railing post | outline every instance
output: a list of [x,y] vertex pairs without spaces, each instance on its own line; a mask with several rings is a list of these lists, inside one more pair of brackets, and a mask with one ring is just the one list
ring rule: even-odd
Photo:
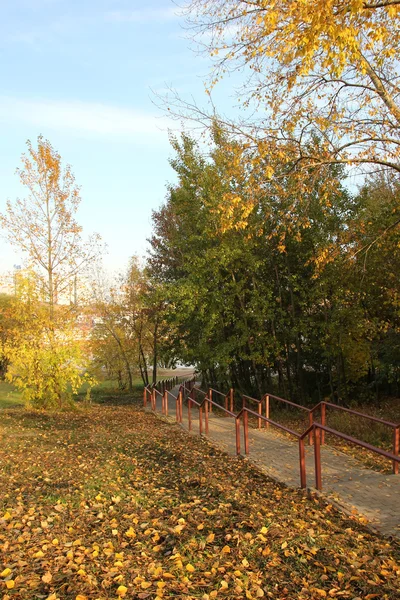
[[[311,410],[309,413],[309,426],[311,427],[313,424],[313,413]],[[313,431],[310,431],[309,436],[309,444],[312,445],[313,443]]]
[[239,455],[240,455],[240,418],[235,417],[235,422],[236,442],[236,454]]
[[165,393],[165,416],[168,416],[168,390],[166,390]]
[[262,404],[261,401],[258,405],[258,413],[260,416],[258,418],[258,428],[260,431],[261,427],[261,422],[262,408]]
[[305,454],[304,439],[300,438],[299,439],[299,449],[300,471],[300,478],[301,488],[304,489],[306,488],[306,471]]
[[209,404],[208,399],[206,396],[205,403],[205,434],[208,435],[209,431]]
[[143,407],[146,408],[147,404],[147,392],[146,387],[144,387],[143,398]]
[[248,455],[249,453],[249,441],[248,420],[248,415],[247,411],[243,411],[243,422],[244,440],[245,454]]
[[[208,392],[209,399],[212,400],[212,392],[211,387]],[[211,403],[209,407],[209,412],[212,413],[213,408]],[[207,432],[208,434],[208,431]]]
[[233,412],[234,410],[234,390],[235,389],[231,388],[229,393],[230,395],[230,411]]
[[[321,423],[324,427],[326,424],[326,406],[325,402],[322,402],[321,405]],[[324,445],[325,443],[325,431],[323,430],[321,430],[321,445]]]
[[189,433],[192,429],[192,424],[191,413],[192,403],[190,395],[189,394],[188,403],[188,427]]
[[203,408],[201,405],[199,408],[199,434],[202,435],[203,429]]
[[320,440],[320,429],[316,426],[314,426],[314,446],[315,468],[315,482],[317,491],[322,489],[321,461]]
[[228,395],[229,394],[225,395],[224,402],[225,409],[228,410]]
[[182,423],[183,421],[183,397],[182,390],[180,390],[179,395],[179,415],[180,419],[179,422]]
[[[400,446],[400,426],[397,426],[393,431],[393,454],[397,456],[399,456]],[[398,475],[399,471],[399,464],[397,461],[393,461],[393,473]]]
[[155,388],[153,388],[152,393],[152,410],[155,411],[156,411],[156,393]]
[[[270,417],[270,399],[269,395],[266,395],[265,398],[265,415],[268,420]],[[265,424],[265,428],[269,429],[270,425],[268,421],[266,421]]]

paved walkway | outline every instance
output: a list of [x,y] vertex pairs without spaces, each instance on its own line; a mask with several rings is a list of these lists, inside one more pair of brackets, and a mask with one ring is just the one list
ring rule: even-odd
[[[355,512],[364,516],[368,521],[368,525],[382,533],[400,538],[400,475],[387,475],[365,468],[358,460],[326,445],[321,447],[323,497],[342,506],[346,512]],[[269,476],[291,487],[300,487],[298,442],[274,433],[271,428],[267,430],[250,429],[250,453],[248,459]],[[215,416],[214,412],[209,418],[209,439],[229,454],[236,454],[234,418]],[[314,470],[314,454],[312,446],[306,446],[307,487],[315,487]],[[192,410],[192,433],[198,436],[199,430],[198,411],[195,406]],[[175,402],[170,397],[169,406],[169,418],[176,422]],[[187,407],[183,406],[183,427],[188,430],[188,420]],[[157,413],[161,415],[161,397],[157,397]],[[241,442],[241,450],[244,455],[243,436]],[[177,387],[171,392],[177,395]]]

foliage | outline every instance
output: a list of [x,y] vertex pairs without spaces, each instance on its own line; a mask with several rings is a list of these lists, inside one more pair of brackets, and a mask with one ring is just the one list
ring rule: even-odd
[[95,324],[91,336],[91,347],[95,363],[100,369],[105,368],[110,377],[114,377],[118,380],[120,389],[128,388],[132,392],[134,372],[139,372],[145,385],[149,383],[148,367],[152,364],[152,378],[154,383],[157,379],[157,368],[159,360],[159,339],[162,335],[161,328],[161,308],[162,300],[157,296],[156,285],[150,289],[148,279],[140,267],[137,258],[132,257],[126,274],[118,279],[112,286],[102,286],[97,290],[93,310]]
[[0,450],[0,557],[3,565],[0,584],[5,600],[39,597],[84,599],[133,598],[180,598],[209,600],[215,598],[255,599],[260,598],[312,600],[319,598],[357,598],[390,600],[398,596],[400,561],[398,545],[369,533],[355,517],[344,517],[321,499],[308,500],[302,493],[285,488],[266,478],[244,461],[230,457],[204,442],[132,408],[110,409],[99,407],[87,413],[58,414],[50,420],[46,414],[5,412],[2,419],[3,441]]
[[155,213],[149,274],[164,290],[166,320],[170,327],[169,345],[175,356],[188,364],[195,364],[209,383],[221,386],[231,385],[256,394],[275,389],[281,394],[303,401],[310,399],[315,402],[328,395],[336,401],[350,403],[356,393],[377,398],[382,391],[396,393],[399,383],[397,364],[399,332],[398,292],[399,250],[396,229],[400,195],[396,184],[373,178],[355,198],[341,185],[344,174],[340,167],[331,165],[312,174],[313,184],[304,188],[299,202],[297,182],[288,170],[279,182],[263,177],[263,171],[251,161],[238,140],[226,134],[220,126],[214,126],[214,147],[208,160],[188,135],[172,142],[177,156],[170,162],[178,175],[178,184],[169,186],[166,204]]
[[9,317],[9,310],[11,303],[11,297],[6,294],[0,294],[0,380],[4,378],[7,369],[8,363],[7,359],[4,353],[4,348],[8,338],[10,334],[10,330],[11,324]]
[[22,393],[23,398],[28,406],[44,409],[64,409],[72,404],[73,397],[77,395],[83,383],[87,384],[87,399],[90,399],[90,390],[94,382],[86,373],[87,363],[84,353],[84,344],[75,325],[77,314],[71,307],[59,306],[50,317],[47,304],[41,301],[39,292],[36,287],[36,279],[28,276],[19,279],[17,297],[12,300],[10,311],[12,326],[9,338],[4,346],[4,354],[9,364],[6,376],[7,381],[14,384]]
[[[250,74],[239,94],[245,105],[255,102],[266,114],[259,117],[259,110],[248,120],[228,123],[241,136],[244,132],[252,144],[256,139],[263,144],[267,156],[274,152],[290,162],[295,160],[302,174],[310,167],[341,163],[351,166],[374,164],[400,173],[400,149],[399,136],[400,116],[398,74],[400,3],[396,1],[336,0],[242,0],[191,0],[186,7],[191,31],[215,61],[212,86],[230,70],[242,70]],[[186,108],[187,113],[202,121],[205,113],[178,100],[177,104]],[[321,141],[318,147],[310,147],[309,141],[316,132]]]
[[84,244],[81,237],[82,229],[74,218],[80,203],[79,189],[76,185],[70,166],[62,167],[61,156],[48,141],[39,136],[36,150],[30,141],[27,142],[28,154],[22,156],[22,168],[17,170],[21,183],[28,189],[29,195],[24,199],[17,199],[14,204],[8,201],[6,213],[0,216],[0,223],[6,231],[10,242],[24,252],[28,261],[28,265],[37,274],[38,282],[42,289],[42,300],[48,303],[50,313],[60,299],[76,301],[78,288],[77,279],[85,267],[95,259],[99,252],[99,236],[94,236],[88,244]]

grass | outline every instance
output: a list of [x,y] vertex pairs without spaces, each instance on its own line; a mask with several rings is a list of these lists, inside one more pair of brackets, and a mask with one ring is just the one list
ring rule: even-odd
[[301,492],[288,489],[263,476],[242,459],[227,456],[204,441],[131,406],[98,406],[68,414],[47,414],[7,409],[2,412],[0,458],[0,595],[5,600],[19,599],[104,600],[120,598],[241,599],[270,598],[278,600],[315,600],[319,598],[353,598],[388,600],[397,599],[400,586],[400,551],[397,545],[367,531],[356,517],[343,517],[331,506],[316,498],[309,500]]
[[[121,404],[128,404],[139,399],[143,393],[143,383],[141,379],[138,378],[133,380],[133,392],[119,389],[116,381],[110,380],[102,380],[92,389],[91,393],[92,401],[96,403],[105,404],[103,403],[114,404],[112,403]],[[80,394],[83,398],[85,390],[83,388]]]
[[22,394],[15,387],[10,384],[0,380],[0,409],[4,408],[8,408],[23,405]]
[[[127,404],[138,401],[142,396],[143,384],[140,378],[133,381],[134,387],[133,394],[127,390],[120,390],[116,381],[108,380],[100,381],[92,390],[92,400],[94,403],[107,404]],[[14,386],[4,381],[0,380],[0,409],[18,407],[23,407],[24,403],[22,397],[22,393]],[[80,402],[85,398],[86,386],[83,386],[79,395]]]

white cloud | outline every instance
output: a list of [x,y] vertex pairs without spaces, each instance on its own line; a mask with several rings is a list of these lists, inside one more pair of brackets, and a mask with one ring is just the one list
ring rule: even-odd
[[147,9],[125,10],[107,12],[105,16],[107,21],[122,22],[148,23],[151,22],[162,22],[177,19],[179,14],[179,10],[178,7],[170,7],[166,8],[154,9],[149,8]]
[[140,110],[124,108],[102,104],[77,101],[61,101],[30,99],[23,100],[0,96],[0,121],[26,123],[43,129],[48,128],[59,131],[75,133],[92,134],[109,137],[128,138],[135,142],[135,135],[141,143],[145,142],[154,143],[157,139],[167,139],[166,130],[174,124],[166,118]]

